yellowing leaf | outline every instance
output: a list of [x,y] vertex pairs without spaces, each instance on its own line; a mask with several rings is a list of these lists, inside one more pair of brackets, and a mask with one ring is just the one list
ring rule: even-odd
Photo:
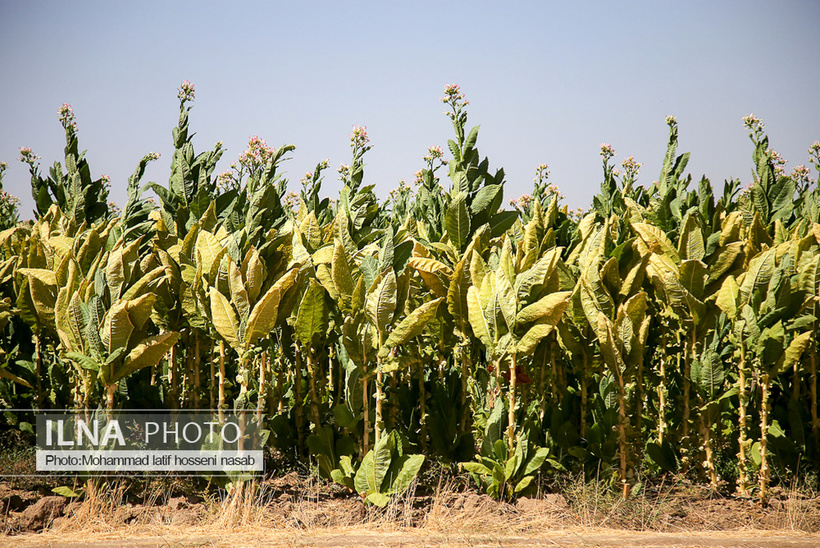
[[243,349],[239,340],[239,325],[236,314],[227,298],[211,286],[209,293],[211,316],[214,326],[218,334],[235,350],[241,353]]

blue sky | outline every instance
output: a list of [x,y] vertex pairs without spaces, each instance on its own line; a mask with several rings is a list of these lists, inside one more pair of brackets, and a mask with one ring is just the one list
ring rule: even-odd
[[[22,200],[21,217],[30,218],[32,206],[27,168],[17,160],[19,146],[33,147],[45,168],[62,158],[63,134],[56,113],[63,101],[74,106],[82,149],[87,149],[93,176],[110,175],[113,199],[123,206],[127,178],[145,152],[161,152],[162,158],[150,166],[144,181],[167,182],[172,149],[170,132],[178,116],[176,89],[182,79],[193,81],[197,92],[191,123],[198,152],[222,139],[227,149],[218,169],[223,171],[246,147],[249,136],[257,134],[271,144],[294,143],[298,148],[285,166],[293,190],[304,172],[326,157],[333,168],[350,160],[349,135],[353,125],[366,125],[374,147],[366,157],[365,181],[382,197],[421,167],[427,145],[444,145],[453,132],[439,99],[446,83],[459,83],[468,97],[470,124],[480,124],[479,151],[507,173],[507,199],[530,191],[536,165],[546,162],[569,207],[587,207],[601,182],[600,143],[612,143],[619,162],[631,154],[644,165],[638,182],[648,185],[658,176],[667,138],[666,114],[678,116],[682,151],[692,152],[689,169],[696,181],[703,173],[719,184],[728,177],[750,180],[752,148],[740,119],[751,112],[764,120],[772,147],[789,160],[788,167],[807,162],[807,147],[820,137],[819,2],[448,2],[57,2],[0,0],[0,161],[7,161],[4,188]],[[329,170],[323,192],[334,198],[340,188],[334,170]]]

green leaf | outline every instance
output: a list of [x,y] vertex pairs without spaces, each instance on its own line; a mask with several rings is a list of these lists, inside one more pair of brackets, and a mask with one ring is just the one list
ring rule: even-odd
[[75,498],[83,496],[84,490],[80,488],[79,492],[75,491],[71,488],[67,486],[58,486],[60,487],[53,488],[52,492],[58,495],[68,498]]
[[[458,326],[459,330],[463,330],[466,325],[469,325],[469,317],[467,299],[467,295],[470,287],[469,256],[470,252],[459,261],[454,268],[450,283],[447,289],[447,300],[448,310],[455,320]],[[466,337],[466,332],[461,334]]]
[[327,309],[324,296],[325,291],[323,287],[312,278],[300,304],[296,319],[295,332],[296,338],[306,347],[310,345],[314,335],[324,332],[327,321]]
[[448,206],[445,216],[445,228],[451,240],[458,250],[463,250],[465,243],[469,240],[470,226],[470,217],[466,201],[466,195],[458,192]]
[[380,353],[380,357],[386,357],[389,353],[391,349],[405,344],[413,338],[421,334],[427,324],[436,316],[439,304],[445,299],[441,297],[423,304],[408,315],[393,329],[384,344]]
[[387,327],[391,322],[396,308],[397,300],[397,288],[396,277],[392,269],[388,269],[381,274],[374,282],[374,287],[372,287],[367,296],[366,310],[367,314],[371,321],[377,328],[381,332],[385,332]]
[[391,445],[392,435],[384,435],[377,443],[375,447],[368,452],[363,459],[354,479],[354,484],[357,492],[363,494],[377,492],[381,492],[381,486],[389,467],[392,456]]
[[258,339],[263,338],[269,334],[275,327],[278,312],[281,301],[281,293],[279,287],[272,287],[255,305],[248,318],[244,334],[244,348],[249,348],[256,343]]
[[367,495],[365,500],[383,509],[389,502],[389,497],[379,492],[372,492]]
[[572,291],[564,291],[549,294],[532,304],[519,311],[516,317],[517,324],[524,324],[542,320],[547,323],[553,326],[557,325],[572,295]]
[[469,321],[474,333],[487,349],[492,351],[494,347],[494,340],[491,334],[489,324],[485,315],[479,299],[479,292],[475,286],[470,286],[467,295],[468,313]]
[[113,384],[142,368],[155,366],[175,343],[179,338],[180,334],[176,332],[171,332],[147,338],[141,341],[126,357],[122,365],[114,368],[113,378],[109,379],[107,384]]
[[392,478],[387,494],[391,495],[403,493],[417,476],[425,460],[425,456],[420,454],[406,455],[399,458],[394,465],[391,465],[391,469],[397,468],[398,472]]
[[794,337],[786,349],[782,360],[772,368],[772,376],[776,375],[783,371],[790,369],[798,361],[810,342],[813,332],[807,331]]
[[22,385],[30,389],[33,389],[32,385],[24,379],[16,375],[4,368],[0,366],[0,378],[4,378],[12,381]]
[[519,493],[527,488],[531,484],[535,477],[531,475],[528,475],[523,478],[515,485],[514,489],[514,493]]
[[259,296],[266,277],[266,269],[262,261],[256,248],[252,246],[246,255],[241,267],[245,282],[245,287],[249,301],[254,303]]
[[214,288],[210,287],[209,294],[211,317],[215,330],[233,349],[241,353],[244,349],[239,340],[239,324],[236,314],[227,298]]
[[331,277],[345,309],[350,307],[353,294],[355,288],[355,284],[346,251],[340,240],[336,240],[334,246],[331,267]]
[[528,461],[523,473],[525,475],[529,475],[534,473],[540,469],[544,463],[549,454],[549,449],[546,447],[542,447],[537,449],[537,450],[530,460]]
[[682,229],[678,244],[678,252],[682,260],[691,260],[702,261],[705,255],[705,248],[702,230],[695,215],[687,215],[686,220]]
[[464,462],[460,463],[463,468],[468,471],[476,474],[489,476],[492,475],[492,470],[486,466],[480,463],[474,462]]

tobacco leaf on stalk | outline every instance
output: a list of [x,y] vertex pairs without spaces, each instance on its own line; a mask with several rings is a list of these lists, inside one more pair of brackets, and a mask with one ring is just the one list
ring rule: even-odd
[[383,435],[373,448],[365,455],[355,475],[354,482],[354,489],[368,502],[383,508],[389,502],[390,496],[403,493],[409,486],[418,474],[425,459],[424,455],[418,454],[406,454],[404,450],[404,444],[394,430],[387,434]]

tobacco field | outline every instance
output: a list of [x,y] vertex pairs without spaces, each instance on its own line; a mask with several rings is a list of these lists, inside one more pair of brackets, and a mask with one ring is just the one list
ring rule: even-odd
[[[364,175],[369,142],[365,128],[355,127],[350,138],[351,160],[337,170],[344,187],[336,197],[321,194],[328,163],[321,162],[298,183],[284,178],[283,163],[294,151],[292,144],[273,149],[257,136],[227,171],[216,173],[223,146],[196,153],[190,127],[195,88],[184,81],[179,90],[179,121],[172,133],[174,150],[168,183],[142,183],[144,170],[159,155],[147,153],[127,182],[128,198],[121,211],[108,201],[109,179],[92,177],[71,107],[63,105],[58,114],[66,137],[65,158],[44,169],[31,149],[22,148],[20,160],[29,164],[36,220],[21,222],[13,196],[0,195],[0,407],[7,409],[192,409],[249,410],[265,421],[270,449],[293,461],[310,458],[320,475],[383,507],[433,460],[467,471],[480,490],[507,502],[531,491],[543,477],[577,474],[603,478],[626,497],[643,479],[681,473],[707,486],[767,501],[771,487],[798,476],[816,484],[820,466],[817,335],[820,288],[820,143],[809,147],[810,166],[785,170],[785,161],[771,148],[761,120],[746,116],[753,181],[694,181],[686,171],[689,155],[678,151],[678,122],[668,116],[669,139],[661,173],[650,186],[637,184],[640,165],[631,157],[618,164],[611,146],[601,145],[602,182],[587,211],[569,211],[544,164],[537,169],[531,193],[514,200],[504,195],[505,174],[478,153],[478,128],[468,125],[467,102],[458,85],[447,86],[443,99],[454,130],[446,148],[430,147],[412,184],[401,184],[380,202]],[[31,415],[5,413],[0,429],[23,438],[32,434]]]

